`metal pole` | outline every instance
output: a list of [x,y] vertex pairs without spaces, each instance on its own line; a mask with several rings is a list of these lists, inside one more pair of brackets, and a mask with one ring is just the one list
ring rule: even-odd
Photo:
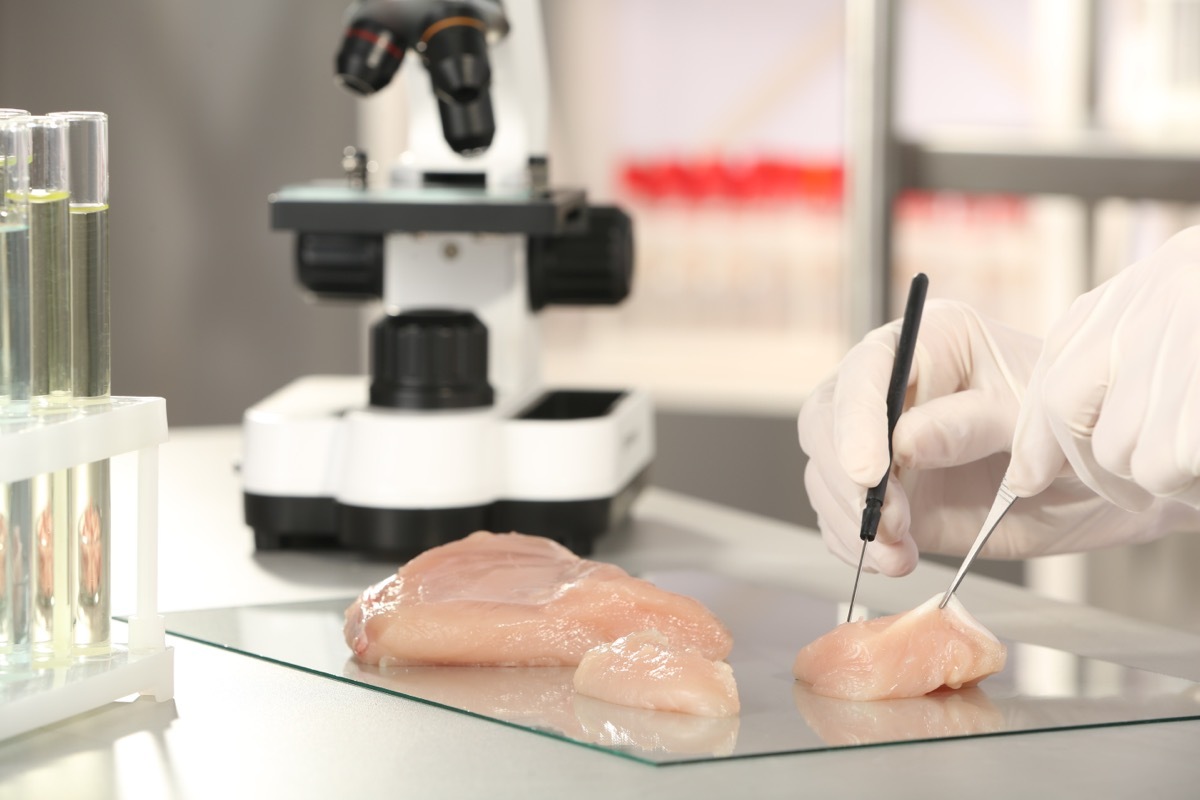
[[846,148],[846,275],[844,294],[849,334],[853,343],[889,319],[892,208],[897,182],[896,150],[892,129],[894,88],[895,0],[848,0],[846,32],[846,85],[847,89]]
[[[1099,53],[1101,32],[1099,18],[1100,11],[1095,0],[1086,0],[1080,6],[1081,21],[1084,29],[1082,45],[1083,115],[1083,128],[1090,133],[1100,129],[1100,80]],[[1096,256],[1098,197],[1087,197],[1083,199],[1082,259],[1083,281],[1084,288],[1089,290],[1098,284]]]

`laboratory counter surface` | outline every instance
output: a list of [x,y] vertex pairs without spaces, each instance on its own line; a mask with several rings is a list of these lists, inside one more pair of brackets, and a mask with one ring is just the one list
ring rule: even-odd
[[[1171,721],[654,766],[171,635],[175,657],[175,698],[159,704],[149,698],[113,703],[79,717],[0,743],[0,798],[264,798],[415,797],[562,798],[883,797],[890,798],[1056,796],[1195,798],[1200,779],[1200,720]],[[241,519],[241,497],[236,467],[240,438],[236,427],[173,429],[160,454],[160,607],[166,611],[349,597],[391,573],[396,566],[335,553],[254,552],[252,536]],[[844,603],[854,572],[828,553],[815,532],[652,487],[635,504],[631,522],[601,538],[595,556],[637,573],[679,568],[714,571],[756,584],[793,587]],[[969,610],[998,636],[1200,681],[1200,637],[1082,606],[1060,603],[982,576],[970,576],[958,593]],[[902,580],[865,574],[858,596],[866,607],[911,608],[946,588],[952,570],[926,562]],[[133,570],[118,532],[114,547],[114,610],[133,609]],[[132,464],[114,461],[114,486],[133,472]],[[114,531],[132,510],[114,506]]]

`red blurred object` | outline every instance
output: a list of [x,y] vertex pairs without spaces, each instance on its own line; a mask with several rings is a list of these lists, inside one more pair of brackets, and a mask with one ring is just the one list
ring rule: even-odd
[[[669,200],[689,204],[723,202],[733,205],[800,202],[824,208],[841,208],[845,197],[845,171],[843,162],[834,158],[810,160],[763,157],[758,159],[734,161],[715,158],[692,160],[673,158],[626,161],[619,169],[619,185],[632,200],[655,202]],[[972,220],[1019,223],[1024,220],[1027,206],[1024,198],[1007,195],[951,195],[909,191],[897,197],[895,208],[898,218],[956,213]]]

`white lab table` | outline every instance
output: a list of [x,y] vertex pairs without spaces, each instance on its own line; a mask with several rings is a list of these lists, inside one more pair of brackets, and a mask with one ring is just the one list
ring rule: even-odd
[[[175,637],[167,637],[175,652],[175,700],[121,702],[0,744],[0,798],[227,798],[453,797],[523,798],[910,797],[1119,796],[1196,797],[1200,778],[1200,720],[955,740],[656,767]],[[364,562],[344,554],[254,553],[251,534],[242,521],[237,475],[238,431],[233,428],[175,429],[160,455],[160,606],[165,611],[351,596],[392,571],[393,565]],[[602,539],[596,555],[637,571],[689,566],[845,600],[853,573],[827,553],[814,532],[653,488],[636,503],[632,523]],[[972,575],[959,592],[968,609],[999,635],[1200,681],[1200,637],[1042,598],[1009,585]],[[859,597],[870,607],[914,606],[945,587],[951,571],[927,562],[903,580],[864,575]],[[133,609],[131,570],[118,543],[114,558],[117,611]]]

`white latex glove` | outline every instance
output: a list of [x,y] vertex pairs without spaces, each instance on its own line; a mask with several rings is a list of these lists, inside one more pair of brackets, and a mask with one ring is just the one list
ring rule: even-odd
[[[909,399],[893,434],[894,460],[876,539],[868,547],[863,569],[894,575],[908,574],[916,565],[919,551],[961,555],[970,547],[1005,474],[1020,404],[1042,345],[1038,339],[982,318],[966,304],[931,299],[925,307],[910,377]],[[826,546],[845,561],[856,565],[861,546],[860,523],[867,489],[877,483],[888,464],[886,394],[901,323],[896,321],[867,335],[843,360],[836,374],[815,390],[802,409],[798,424],[801,447],[810,458],[804,477]],[[1015,503],[983,551],[984,558],[1019,558],[1099,547],[1158,536],[1167,522],[1161,508],[1135,515],[1110,505],[1072,475],[1054,478],[1039,495]]]
[[1200,510],[1200,228],[1191,228],[1171,238],[1159,250],[1078,299],[1051,332],[1033,374],[1016,429],[1008,486],[1020,497],[1043,491],[1067,465],[1097,494],[1126,509],[1139,511],[1151,508],[1159,498],[1169,498]]

